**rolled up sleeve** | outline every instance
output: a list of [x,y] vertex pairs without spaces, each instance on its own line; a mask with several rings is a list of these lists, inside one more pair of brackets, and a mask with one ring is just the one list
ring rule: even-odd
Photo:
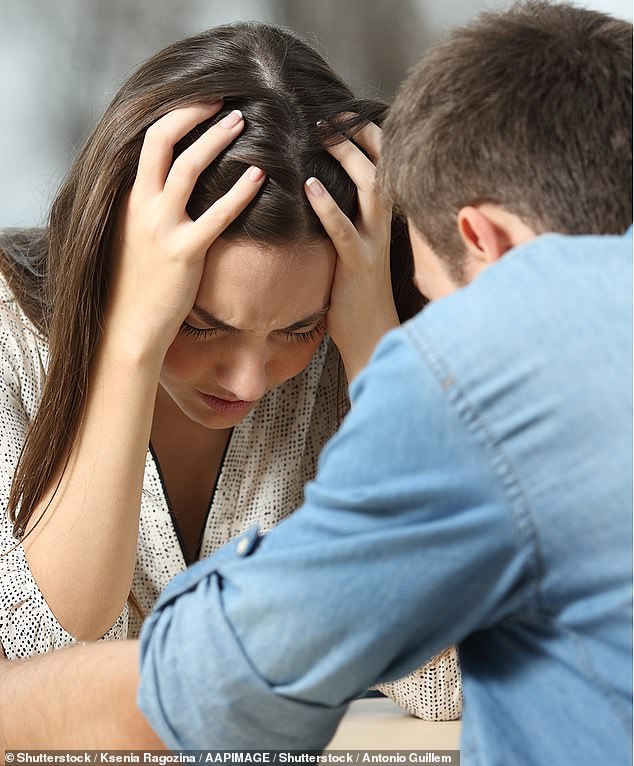
[[330,708],[280,696],[252,664],[225,613],[223,606],[223,581],[219,569],[219,558],[228,563],[232,557],[242,558],[257,546],[257,529],[253,528],[214,557],[190,568],[174,582],[175,587],[167,590],[145,625],[141,637],[141,683],[138,704],[163,741],[173,749],[199,748],[230,749],[274,749],[282,746],[291,749],[319,749],[331,738],[345,710],[345,705]]

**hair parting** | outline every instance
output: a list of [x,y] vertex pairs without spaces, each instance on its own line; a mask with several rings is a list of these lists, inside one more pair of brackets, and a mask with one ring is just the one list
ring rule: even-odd
[[[30,524],[32,513],[50,486],[62,475],[85,408],[91,366],[100,342],[113,267],[112,258],[118,211],[134,179],[145,132],[157,120],[177,107],[223,100],[223,109],[210,120],[200,124],[175,146],[174,159],[208,127],[236,108],[245,115],[245,131],[201,173],[186,207],[191,218],[197,218],[231,188],[249,164],[265,169],[267,177],[257,197],[225,231],[223,238],[248,238],[268,245],[324,239],[327,235],[304,194],[305,179],[317,175],[346,215],[354,221],[357,213],[356,185],[323,146],[353,136],[367,122],[382,122],[387,107],[383,103],[355,98],[346,85],[314,50],[290,31],[262,24],[241,23],[219,27],[175,43],[148,60],[123,84],[76,159],[51,208],[46,229],[4,232],[0,238],[0,269],[23,311],[49,344],[48,369],[39,408],[29,427],[11,488],[7,510],[18,540]],[[395,219],[393,230],[392,277],[396,304],[402,321],[412,316],[424,305],[412,282],[413,268],[407,233],[402,221]]]

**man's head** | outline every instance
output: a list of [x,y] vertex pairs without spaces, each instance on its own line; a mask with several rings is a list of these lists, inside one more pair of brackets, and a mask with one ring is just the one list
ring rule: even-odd
[[453,31],[445,41],[429,50],[402,85],[385,124],[380,180],[385,192],[408,219],[414,242],[437,257],[450,286],[463,284],[504,251],[546,230],[570,234],[623,232],[632,221],[632,25],[597,12],[566,5],[527,2],[504,12],[483,14],[476,22]]

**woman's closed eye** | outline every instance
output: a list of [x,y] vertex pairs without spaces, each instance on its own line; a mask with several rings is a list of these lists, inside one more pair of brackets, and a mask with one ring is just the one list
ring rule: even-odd
[[[325,329],[324,323],[320,323],[307,330],[300,331],[282,330],[276,333],[293,342],[311,342],[315,340],[322,334]],[[223,328],[215,327],[199,328],[189,324],[184,321],[180,329],[182,333],[195,339],[200,340],[212,337],[220,333],[224,333],[239,332],[236,330],[230,330]]]
[[310,342],[315,340],[322,334],[326,327],[321,322],[309,330],[301,331],[281,331],[285,336],[292,341],[301,342]]
[[198,328],[191,325],[184,321],[181,326],[180,331],[185,335],[193,337],[195,339],[204,339],[215,335],[222,330],[219,328],[212,327],[206,328]]

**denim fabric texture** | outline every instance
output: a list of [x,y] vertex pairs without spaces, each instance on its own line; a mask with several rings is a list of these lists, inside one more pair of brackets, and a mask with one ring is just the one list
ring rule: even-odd
[[349,702],[375,683],[401,677],[450,644],[459,644],[465,695],[461,750],[462,766],[627,764],[631,758],[632,706],[632,232],[622,237],[544,235],[509,253],[467,287],[435,303],[381,341],[368,368],[352,383],[353,410],[322,454],[316,479],[307,486],[304,506],[264,537],[253,530],[176,578],[165,591],[142,631],[139,705],[161,738],[172,748],[317,749],[326,746]]

